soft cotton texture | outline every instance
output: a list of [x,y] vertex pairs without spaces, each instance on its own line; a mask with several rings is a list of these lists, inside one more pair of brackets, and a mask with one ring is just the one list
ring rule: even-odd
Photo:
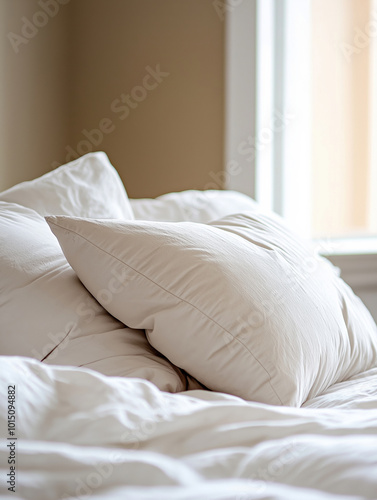
[[86,217],[133,219],[133,213],[124,187],[117,172],[111,164],[106,154],[102,152],[96,152],[87,154],[40,177],[31,181],[26,181],[0,193],[0,200],[19,204],[32,209],[41,215],[56,214]]
[[[299,406],[322,392],[333,384],[377,365],[377,328],[364,305],[338,276],[329,262],[317,256],[297,237],[290,232],[279,218],[254,212],[230,216],[210,224],[183,223],[104,221],[65,217],[47,217],[48,221],[68,260],[85,286],[109,312],[130,327],[146,329],[149,342],[173,363],[185,370],[210,389],[269,404]],[[109,298],[106,292],[110,276],[122,272],[126,278],[122,291]]]
[[[108,500],[375,500],[377,488],[377,369],[373,370],[352,386],[339,409],[304,409],[277,407],[245,402],[238,398],[207,391],[193,391],[183,394],[165,394],[146,381],[103,376],[85,369],[47,366],[26,359],[1,357],[0,379],[3,389],[11,383],[16,385],[17,430],[17,488],[15,494],[8,492],[5,481],[0,481],[0,495],[31,500],[60,500],[66,498]],[[5,395],[0,400],[0,424],[4,432],[7,427],[7,401]],[[4,445],[0,451],[0,471],[3,478],[9,471],[7,460],[9,454]],[[363,384],[369,384],[369,401],[365,399]]]
[[160,196],[155,199],[130,199],[130,204],[134,214],[134,218],[140,220],[175,222],[188,221],[206,223],[228,215],[245,211],[254,211],[258,209],[258,204],[252,199],[244,194],[235,191],[225,190],[208,190],[204,191],[194,190],[189,190],[185,191],[170,193]]
[[[118,375],[140,377],[151,381],[162,389],[174,392],[188,388],[187,378],[153,349],[148,342],[143,331],[136,331],[128,328],[107,313],[83,286],[66,260],[56,239],[52,234],[43,217],[28,208],[0,201],[0,316],[1,320],[0,353],[10,355],[24,355],[49,363],[79,366],[85,365],[108,375]],[[108,283],[113,294],[119,293],[122,288],[123,275],[112,275]]]

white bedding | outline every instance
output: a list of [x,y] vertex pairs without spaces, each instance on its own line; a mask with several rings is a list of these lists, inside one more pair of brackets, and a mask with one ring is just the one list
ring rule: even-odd
[[163,393],[148,381],[103,376],[95,372],[79,368],[47,366],[26,358],[1,357],[1,435],[7,437],[6,406],[6,391],[9,384],[16,384],[17,436],[17,493],[8,492],[4,478],[9,469],[7,464],[8,452],[3,442],[1,449],[1,474],[0,493],[3,498],[25,498],[33,500],[76,498],[142,500],[235,499],[335,500],[344,499],[377,499],[377,368],[333,387],[301,408],[278,407],[244,401],[235,397],[207,391],[194,391],[178,394]]
[[[244,401],[236,397],[198,389],[183,393],[162,392],[148,380],[157,382],[158,368],[148,363],[159,355],[147,343],[144,333],[124,327],[111,318],[118,328],[111,337],[106,328],[97,335],[98,321],[93,321],[83,337],[56,347],[51,365],[24,357],[0,356],[0,470],[0,498],[36,500],[55,499],[134,500],[346,500],[377,499],[377,367],[331,387],[298,409]],[[218,191],[171,193],[153,200],[129,200],[116,172],[102,153],[93,153],[65,167],[1,193],[3,216],[6,202],[32,208],[40,214],[64,214],[79,217],[89,217],[206,222],[234,213],[258,209],[254,201],[239,193]],[[36,309],[25,292],[26,301],[9,298],[9,284],[2,289],[1,334],[0,354],[21,354],[34,335],[40,336],[42,329],[48,330],[48,338],[53,333],[47,320],[57,319],[43,296]],[[4,240],[7,227],[16,233],[4,258],[11,272],[19,268],[21,251],[27,260],[33,256],[40,257],[39,245],[46,249],[47,235],[31,245],[18,225],[4,223]],[[7,388],[16,385],[16,492],[9,491],[8,477],[13,439],[9,432]],[[33,265],[22,267],[24,271],[32,270],[30,282],[39,287],[43,277],[50,281],[50,269],[35,277],[35,260]],[[176,388],[161,382],[160,387],[175,391],[200,386],[193,381]],[[16,351],[8,352],[10,341],[17,334],[26,338],[16,343]],[[62,304],[51,286],[45,296]],[[84,320],[91,311],[80,309]],[[74,291],[72,287],[66,295],[71,301]],[[159,357],[159,363],[170,364],[166,358]],[[99,371],[77,367],[85,364]],[[7,315],[8,302],[15,308]],[[16,213],[28,210],[17,205]],[[112,287],[108,289],[115,294],[121,289]],[[139,368],[134,371],[130,356]],[[13,276],[9,281],[18,288]],[[67,307],[67,315],[76,309]]]

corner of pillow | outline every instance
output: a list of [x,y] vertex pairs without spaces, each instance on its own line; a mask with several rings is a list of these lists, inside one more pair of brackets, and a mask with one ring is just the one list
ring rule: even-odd
[[58,222],[59,217],[55,215],[46,215],[48,216],[44,216],[44,218],[49,227],[54,233],[53,228],[54,227],[58,227],[60,226]]
[[45,221],[49,224],[51,223],[55,223],[56,219],[56,216],[52,215],[46,215],[48,216],[44,216]]

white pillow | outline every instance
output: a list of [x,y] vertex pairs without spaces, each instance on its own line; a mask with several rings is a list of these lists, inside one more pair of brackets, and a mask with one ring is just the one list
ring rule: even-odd
[[239,192],[227,190],[210,190],[204,191],[192,190],[182,191],[183,192],[170,193],[160,196],[155,199],[131,199],[130,202],[134,215],[135,219],[141,220],[158,221],[169,221],[173,222],[184,221],[200,222],[205,223],[232,214],[247,211],[257,211],[258,205],[253,199]]
[[42,215],[56,214],[98,218],[118,218],[133,219],[133,213],[126,192],[118,174],[109,161],[105,153],[97,152],[88,154],[72,162],[62,166],[36,179],[19,184],[1,193],[0,200],[19,204],[32,209]]
[[[290,232],[278,218],[255,213],[245,213],[228,217],[208,225],[186,222],[181,223],[104,221],[64,217],[47,217],[48,221],[68,260],[88,289],[110,313],[131,327],[146,329],[149,342],[175,364],[184,369],[210,389],[265,403],[298,406],[323,391],[332,384],[377,365],[377,329],[367,309],[338,276],[329,262],[313,254],[310,249]],[[122,292],[109,298],[105,290],[113,273],[128,277]]]
[[[143,332],[127,328],[106,312],[83,286],[66,260],[57,241],[43,218],[34,211],[25,207],[0,201],[0,322],[0,354],[29,356],[48,363],[89,367],[108,375],[118,375],[144,378],[156,384],[160,389],[175,392],[188,389],[188,382],[182,372],[173,366],[150,346]],[[121,292],[123,284],[123,275],[112,275],[107,282],[109,294],[115,295]]]

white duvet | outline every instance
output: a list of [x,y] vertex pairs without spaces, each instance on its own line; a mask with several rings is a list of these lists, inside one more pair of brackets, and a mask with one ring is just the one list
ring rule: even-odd
[[[0,490],[1,498],[50,499],[68,499],[184,500],[267,499],[304,500],[377,499],[377,368],[333,387],[301,408],[276,407],[244,401],[235,397],[207,391],[194,391],[178,394],[163,393],[149,382],[138,379],[107,377],[86,369],[49,366],[25,358],[1,357],[1,477]],[[9,492],[5,477],[9,471],[7,442],[7,385],[16,385],[16,451],[17,455],[16,492]]]

